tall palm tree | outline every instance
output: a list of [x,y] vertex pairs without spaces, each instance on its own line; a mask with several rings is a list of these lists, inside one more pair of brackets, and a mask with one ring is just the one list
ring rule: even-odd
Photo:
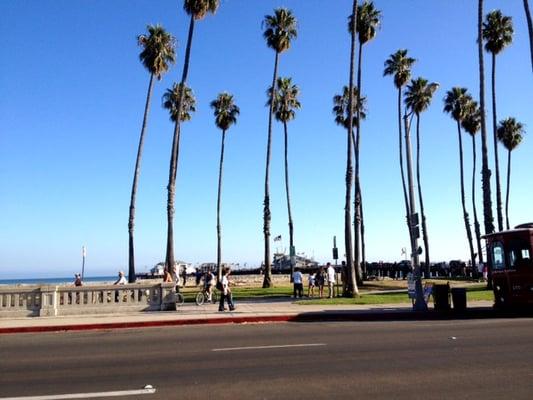
[[[203,19],[209,12],[213,14],[217,11],[219,4],[219,0],[184,0],[183,8],[190,17],[189,29],[182,75],[179,88],[180,89],[176,103],[176,110],[182,110],[184,99],[184,94],[183,90],[186,86],[189,67],[191,50],[195,21]],[[171,268],[175,263],[174,252],[173,221],[174,209],[175,183],[175,179],[177,167],[177,149],[180,132],[180,119],[177,117],[174,130],[169,170],[169,182],[167,188],[168,193],[167,200],[167,234],[166,257],[166,268]],[[181,113],[177,111],[178,116]]]
[[[358,280],[358,284],[362,284],[362,273],[360,261],[359,246],[361,246],[363,257],[363,266],[365,262],[364,250],[365,246],[364,235],[364,222],[362,216],[362,195],[359,175],[361,131],[360,122],[361,118],[357,118],[355,146],[355,182],[354,205],[354,262]],[[372,1],[366,1],[358,7],[357,14],[357,23],[355,28],[359,40],[358,59],[357,85],[359,97],[361,96],[362,78],[362,51],[363,45],[373,39],[380,24],[380,20],[381,12],[375,8]],[[349,33],[354,25],[352,21],[349,21],[348,27]],[[358,98],[356,103],[360,104],[360,99]]]
[[384,76],[390,75],[394,75],[394,83],[398,91],[397,105],[398,111],[398,130],[399,134],[398,138],[399,148],[399,159],[406,214],[406,220],[409,234],[411,237],[410,210],[405,179],[402,144],[402,124],[401,107],[402,89],[411,78],[411,68],[416,60],[413,58],[407,56],[407,49],[402,49],[391,55],[385,62]]
[[[484,222],[485,234],[494,233],[494,221],[493,219],[490,180],[491,174],[488,164],[487,132],[486,127],[485,96],[484,60],[483,47],[483,0],[478,0],[478,33],[477,40],[478,48],[480,95],[481,136],[482,149],[482,180],[483,202]],[[488,288],[492,285],[490,275],[488,281]],[[491,272],[489,268],[489,275]]]
[[[344,223],[345,254],[346,260],[346,278],[343,290],[343,295],[347,297],[353,297],[358,296],[358,290],[355,267],[353,260],[353,250],[351,220],[351,193],[353,177],[353,162],[352,147],[355,142],[352,137],[353,133],[353,128],[351,124],[348,124],[347,135],[347,153],[345,183],[346,187],[345,194]],[[349,19],[351,26],[349,30],[350,34],[350,44],[349,87],[349,114],[348,121],[353,120],[353,105],[355,100],[353,94],[354,80],[355,48],[358,0],[353,0],[351,13]]]
[[[358,93],[358,89],[354,86],[350,94],[349,87],[344,86],[342,90],[342,94],[338,94],[333,97],[333,107],[332,111],[335,117],[334,119],[336,124],[341,126],[347,130],[347,133],[350,137],[349,143],[351,147],[349,151],[351,156],[352,146],[355,154],[355,135],[353,129],[357,124],[357,118],[366,119],[366,110],[365,106],[366,102],[366,97],[359,97],[359,103],[357,103]],[[343,288],[344,296],[351,297],[358,294],[358,284],[357,271],[352,261],[352,266],[349,271],[350,276]],[[351,218],[348,221],[350,235],[351,233]],[[352,181],[350,172],[350,181],[345,183],[351,185]],[[355,295],[352,286],[356,288]],[[346,253],[347,258],[351,253]],[[352,205],[348,203],[349,209]],[[352,123],[348,123],[351,119]],[[351,103],[353,106],[349,107]]]
[[218,187],[217,204],[217,271],[218,279],[220,282],[222,278],[221,247],[221,234],[220,213],[222,178],[224,154],[225,135],[227,130],[234,124],[237,122],[237,117],[240,112],[239,107],[234,102],[233,95],[225,92],[219,94],[216,99],[211,102],[210,105],[214,112],[216,126],[222,131],[221,153],[220,158]]
[[134,229],[135,209],[136,196],[138,180],[140,173],[142,155],[148,116],[154,81],[154,77],[160,80],[163,74],[169,70],[169,64],[175,63],[175,40],[161,25],[147,25],[148,35],[138,35],[138,43],[142,48],[139,58],[143,65],[150,73],[150,77],[139,143],[138,148],[130,201],[128,229],[129,237],[128,266],[128,281],[131,283],[135,281]]
[[288,158],[288,132],[287,123],[295,118],[295,110],[300,109],[301,105],[298,99],[300,91],[297,85],[293,84],[291,78],[278,77],[276,84],[276,90],[272,97],[272,86],[268,92],[268,105],[270,105],[270,99],[274,99],[273,111],[276,119],[284,125],[284,148],[285,170],[285,180],[287,204],[291,262],[291,281],[294,270],[294,256],[295,252],[294,241],[294,228],[291,209],[289,185]]
[[529,35],[530,51],[531,63],[532,69],[533,71],[533,23],[529,7],[528,0],[523,0],[523,3],[527,21]]
[[[481,123],[481,114],[477,102],[471,101],[468,107],[467,113],[461,123],[461,125],[466,132],[472,137],[472,148],[473,154],[472,158],[473,162],[472,177],[472,203],[474,219],[474,224],[479,263],[483,263],[484,261],[482,250],[480,224],[477,215],[477,209],[475,197],[476,179],[476,160],[477,156],[476,151],[476,143],[475,138],[477,133],[480,129]],[[474,271],[474,277],[478,274]]]
[[499,168],[497,137],[497,123],[495,83],[496,71],[496,55],[500,53],[505,47],[511,44],[513,33],[512,18],[507,16],[503,16],[500,10],[495,10],[486,15],[486,20],[483,24],[483,37],[485,40],[485,51],[492,53],[492,96],[493,118],[493,136],[496,179],[496,191],[498,228],[503,231],[502,203]]
[[463,148],[462,143],[461,124],[465,119],[469,112],[469,108],[473,100],[471,95],[468,93],[466,88],[454,87],[447,92],[444,101],[444,112],[451,114],[452,118],[456,121],[458,137],[460,161],[460,175],[461,197],[465,227],[470,252],[472,271],[476,270],[476,263],[471,229],[469,220],[469,216],[466,207],[464,184]]
[[[277,74],[279,55],[290,48],[291,43],[297,36],[297,21],[291,11],[285,8],[279,8],[274,10],[274,14],[265,16],[263,23],[264,30],[263,36],[267,43],[267,46],[275,51],[275,58],[274,69],[271,87],[275,87]],[[272,287],[271,276],[270,247],[270,225],[271,217],[269,187],[269,173],[271,153],[272,120],[273,114],[273,101],[274,91],[272,91],[269,106],[267,149],[266,161],[265,184],[264,207],[263,213],[264,221],[263,234],[264,232],[264,261],[265,271],[264,275],[263,288]]]
[[504,120],[500,121],[497,132],[498,138],[507,150],[508,152],[507,177],[506,205],[505,208],[507,229],[510,229],[508,211],[510,187],[511,161],[511,154],[514,149],[519,146],[525,133],[523,125],[514,118],[511,117]]
[[[173,237],[173,221],[174,211],[175,185],[177,173],[177,167],[179,158],[180,138],[181,129],[180,124],[191,119],[193,114],[196,110],[196,101],[193,92],[188,86],[181,83],[174,83],[170,89],[167,89],[163,96],[163,107],[169,111],[171,121],[174,122],[174,132],[177,132],[176,142],[173,146],[172,158],[175,160],[176,166],[169,169],[168,202],[166,208],[171,210],[171,214],[166,216],[168,217],[167,236]],[[174,264],[174,258],[173,241],[167,241],[165,268],[170,269]],[[180,95],[182,99],[182,105],[178,108]],[[181,107],[181,114],[177,111]],[[168,258],[171,254],[172,258]]]
[[416,115],[417,121],[417,169],[416,173],[417,177],[418,194],[420,206],[422,231],[425,250],[425,261],[426,277],[429,272],[430,263],[429,242],[422,193],[420,178],[420,114],[427,109],[431,102],[433,95],[438,88],[438,83],[429,83],[425,78],[418,78],[413,80],[412,80],[410,85],[408,85],[405,95],[405,104],[410,111]]

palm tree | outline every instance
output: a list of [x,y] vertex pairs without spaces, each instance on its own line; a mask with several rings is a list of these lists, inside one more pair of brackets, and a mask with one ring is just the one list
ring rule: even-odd
[[[481,122],[481,114],[477,102],[471,101],[468,107],[467,113],[461,123],[461,125],[466,132],[471,135],[472,141],[473,156],[472,187],[472,201],[474,220],[474,224],[479,263],[483,263],[483,256],[481,242],[481,235],[480,226],[477,215],[477,209],[475,197],[476,167],[476,144],[475,139],[476,133],[480,130]],[[474,271],[474,276],[477,276],[476,271]]]
[[276,85],[276,90],[272,97],[272,86],[267,93],[268,97],[268,105],[270,105],[270,99],[274,99],[273,111],[276,119],[284,125],[284,147],[285,169],[285,180],[287,204],[290,245],[291,265],[291,281],[294,270],[294,256],[295,252],[294,241],[294,228],[291,210],[289,184],[288,159],[288,132],[287,123],[295,118],[295,110],[300,109],[301,105],[298,99],[300,90],[297,85],[294,85],[291,78],[278,77]]
[[175,40],[161,25],[147,25],[148,35],[138,35],[138,43],[142,48],[139,58],[143,65],[150,74],[150,78],[138,148],[130,201],[128,229],[129,237],[128,266],[128,281],[131,283],[135,282],[134,231],[135,206],[137,187],[140,171],[144,140],[153,86],[154,76],[160,81],[163,74],[169,70],[169,64],[175,63]]
[[394,83],[398,91],[397,106],[398,110],[399,154],[399,159],[406,214],[406,220],[409,234],[411,237],[410,210],[405,179],[402,144],[402,126],[401,107],[402,89],[410,79],[411,75],[411,68],[416,60],[413,58],[407,56],[407,50],[403,49],[398,51],[390,56],[385,62],[384,76],[390,75],[394,75]]
[[[267,46],[275,51],[275,59],[273,77],[271,87],[275,87],[277,74],[279,55],[290,48],[291,41],[297,37],[297,21],[291,11],[285,8],[279,8],[274,10],[274,14],[265,16],[263,23],[264,30],[263,36],[267,43]],[[272,90],[269,109],[268,130],[265,181],[264,212],[264,225],[263,229],[264,235],[264,261],[265,271],[264,275],[263,288],[272,287],[271,276],[270,249],[270,223],[271,219],[269,187],[269,174],[271,147],[273,104],[274,91]]]
[[[347,133],[347,155],[345,181],[346,188],[345,195],[344,222],[344,229],[346,265],[345,273],[347,278],[343,288],[343,295],[347,297],[354,297],[358,295],[358,290],[355,267],[353,260],[353,252],[351,222],[351,192],[353,176],[353,164],[352,147],[355,142],[353,139],[353,129],[352,124],[348,124]],[[353,0],[352,7],[352,12],[349,18],[351,26],[349,30],[351,39],[350,54],[349,81],[349,102],[348,121],[353,121],[353,110],[354,98],[353,94],[354,82],[355,46],[356,34],[357,12],[357,0]]]
[[485,51],[492,53],[492,96],[493,118],[493,131],[494,153],[495,160],[496,182],[497,217],[499,231],[503,230],[503,226],[502,205],[498,155],[497,136],[497,128],[496,123],[497,119],[496,106],[495,79],[496,73],[496,55],[500,53],[505,47],[511,44],[513,33],[512,18],[507,16],[503,16],[500,10],[489,12],[486,17],[486,22],[483,23],[483,37],[485,40]]
[[[173,222],[174,210],[175,188],[178,161],[179,157],[180,137],[181,130],[180,127],[181,122],[189,121],[196,110],[196,101],[193,92],[187,85],[180,83],[174,83],[170,89],[167,89],[163,97],[163,107],[169,111],[171,121],[174,122],[174,132],[178,132],[173,148],[172,159],[175,160],[175,167],[169,169],[168,201],[166,210],[171,212],[166,216],[168,217],[167,236],[173,237]],[[169,269],[175,264],[174,259],[173,241],[167,241],[165,268]],[[182,104],[179,108],[180,95]],[[181,113],[177,112],[181,107]]]
[[[358,89],[354,86],[351,95],[348,86],[344,86],[342,90],[342,94],[338,94],[333,97],[333,107],[332,111],[335,117],[334,120],[336,124],[341,126],[347,130],[347,134],[351,136],[350,145],[352,145],[355,154],[355,136],[353,129],[357,124],[357,117],[364,119],[366,118],[366,110],[365,106],[366,102],[366,97],[359,97],[360,103],[357,103],[358,93]],[[357,271],[353,263],[350,273],[354,278],[352,283],[349,279],[345,284],[343,289],[345,296],[350,297],[354,295],[350,285],[353,284],[357,291],[355,294],[358,294],[358,282]],[[354,107],[349,108],[351,103]],[[349,226],[352,222],[350,218]],[[348,203],[349,208],[352,205]],[[350,119],[353,123],[349,123]],[[346,253],[347,257],[350,253]],[[350,227],[350,234],[351,232],[351,225]]]
[[221,155],[220,156],[219,175],[217,205],[217,271],[218,279],[220,282],[222,278],[221,257],[221,234],[220,213],[222,178],[224,151],[225,135],[227,130],[235,123],[240,112],[239,107],[235,103],[232,95],[224,92],[219,94],[216,99],[211,102],[210,105],[214,112],[216,126],[222,130]]
[[[357,118],[355,148],[355,183],[354,206],[354,262],[358,280],[358,284],[362,284],[362,275],[361,266],[359,258],[359,241],[361,241],[363,264],[365,266],[365,261],[364,250],[365,246],[364,237],[364,222],[362,218],[362,195],[359,175],[360,147],[361,136],[360,123],[361,118]],[[372,1],[365,1],[362,5],[358,6],[357,15],[356,32],[359,40],[358,59],[358,67],[357,80],[358,96],[361,97],[362,77],[362,51],[363,45],[372,40],[375,36],[380,23],[381,12],[375,8]],[[353,27],[353,22],[349,20],[348,29],[350,32]],[[359,97],[356,103],[360,103]]]
[[[480,105],[481,127],[482,159],[482,179],[483,201],[484,222],[485,234],[489,234],[494,232],[494,227],[492,209],[491,191],[490,182],[491,172],[488,165],[487,133],[486,126],[485,99],[484,65],[483,44],[483,32],[482,28],[483,16],[483,0],[478,0],[478,35],[477,39],[478,47],[478,51],[480,86]],[[488,288],[491,288],[491,272],[489,268]]]
[[529,7],[528,0],[523,0],[524,8],[526,16],[528,27],[529,36],[530,48],[531,63],[532,69],[533,71],[533,23]]
[[[174,130],[169,171],[169,182],[167,188],[168,192],[167,203],[167,227],[166,268],[171,268],[174,264],[174,248],[173,227],[175,180],[177,165],[177,149],[180,132],[180,119],[177,117]],[[190,57],[195,21],[203,19],[209,12],[213,14],[217,11],[219,4],[219,0],[184,0],[184,4],[183,8],[190,17],[188,36],[182,75],[179,88],[183,90],[186,86],[190,61]],[[179,91],[176,103],[176,110],[181,110],[184,102],[184,91]],[[178,116],[181,113],[177,111]]]
[[508,152],[507,177],[507,181],[506,204],[505,208],[506,218],[506,224],[508,231],[510,228],[508,212],[510,186],[511,162],[511,153],[515,148],[519,146],[525,133],[523,125],[514,118],[513,117],[500,121],[497,133],[499,141],[504,145]]
[[430,261],[429,244],[424,208],[420,178],[420,114],[427,109],[432,99],[433,95],[438,88],[438,83],[433,83],[429,84],[427,80],[423,78],[418,78],[411,81],[411,84],[407,86],[407,89],[405,95],[405,104],[410,111],[416,115],[417,119],[417,173],[416,171],[417,178],[418,194],[420,205],[422,228],[423,238],[425,250],[425,260],[426,276],[429,272]]
[[464,185],[463,149],[461,131],[461,124],[465,119],[469,112],[469,107],[473,101],[472,96],[468,93],[466,88],[454,87],[447,92],[444,101],[444,112],[451,114],[452,118],[456,121],[457,125],[460,161],[460,174],[461,198],[465,227],[470,251],[472,271],[476,270],[475,256],[469,217],[466,207]]

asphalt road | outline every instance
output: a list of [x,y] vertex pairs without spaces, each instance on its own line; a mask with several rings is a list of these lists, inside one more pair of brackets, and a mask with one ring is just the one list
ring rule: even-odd
[[0,336],[0,398],[134,390],[149,384],[156,389],[155,394],[120,397],[126,399],[338,399],[372,398],[380,399],[533,399],[533,319],[494,319],[489,320],[447,321],[300,323],[190,326],[109,331],[5,335]]

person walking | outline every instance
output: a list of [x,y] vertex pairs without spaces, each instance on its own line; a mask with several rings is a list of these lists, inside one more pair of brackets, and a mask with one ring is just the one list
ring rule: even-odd
[[303,276],[299,268],[296,268],[293,274],[293,295],[295,299],[297,297],[302,298],[303,296]]
[[229,286],[229,281],[228,277],[231,270],[228,268],[224,268],[222,272],[222,276],[221,283],[222,287],[221,290],[221,294],[219,306],[219,312],[225,311],[225,300],[227,301],[230,311],[235,310],[235,305],[234,307],[231,290]]
[[328,297],[333,299],[334,295],[335,275],[335,269],[328,261],[327,265],[326,263],[327,269],[328,291],[329,289]]

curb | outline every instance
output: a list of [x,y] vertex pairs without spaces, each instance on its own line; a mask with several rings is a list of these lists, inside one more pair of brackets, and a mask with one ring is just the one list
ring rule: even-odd
[[167,320],[121,322],[61,325],[16,327],[0,328],[0,334],[62,332],[70,331],[107,330],[189,325],[227,324],[296,322],[306,323],[313,322],[358,322],[420,321],[439,320],[453,320],[503,318],[531,317],[531,314],[504,313],[495,311],[492,307],[480,307],[473,309],[468,309],[462,312],[447,311],[443,312],[432,311],[422,312],[403,310],[379,310],[349,311],[331,311],[309,312],[296,314],[253,316],[240,316]]

